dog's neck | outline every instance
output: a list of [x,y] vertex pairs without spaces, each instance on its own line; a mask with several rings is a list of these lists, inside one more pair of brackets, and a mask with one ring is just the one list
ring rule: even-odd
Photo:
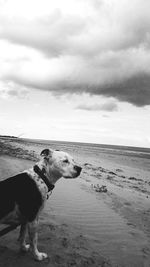
[[53,190],[55,186],[53,185],[45,175],[45,172],[38,167],[38,165],[34,165],[33,169],[36,174],[41,178],[46,185],[48,189],[48,192]]
[[45,165],[43,161],[41,161],[37,163],[36,164],[44,174],[47,178],[51,184],[55,185],[55,183],[62,177],[58,174],[56,173],[52,173],[54,172],[49,168],[46,166]]

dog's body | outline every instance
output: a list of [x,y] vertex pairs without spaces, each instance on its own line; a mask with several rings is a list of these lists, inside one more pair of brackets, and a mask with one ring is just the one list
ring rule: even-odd
[[[79,175],[81,171],[81,167],[77,166],[71,156],[64,152],[46,149],[41,152],[42,159],[32,168],[17,175],[0,182],[0,222],[7,224],[21,224],[20,236],[19,238],[21,249],[25,251],[31,250],[36,260],[41,260],[47,258],[47,254],[38,251],[37,246],[37,236],[38,218],[41,211],[42,210],[51,190],[54,186],[57,180],[62,177],[67,178],[75,178]],[[28,229],[30,241],[30,244],[26,244],[25,240],[26,236],[27,229]]]

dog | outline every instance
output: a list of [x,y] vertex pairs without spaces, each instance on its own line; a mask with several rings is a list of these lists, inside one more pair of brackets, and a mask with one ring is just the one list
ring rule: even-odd
[[[79,176],[81,172],[82,168],[76,164],[73,158],[67,153],[57,150],[48,149],[44,149],[40,154],[41,158],[33,167],[18,174],[12,177],[6,179],[0,182],[0,223],[9,224],[21,224],[19,237],[20,247],[21,251],[31,251],[33,255],[36,260],[41,261],[49,256],[43,252],[39,252],[37,247],[38,231],[38,222],[39,216],[43,208],[45,203],[54,187],[56,182],[62,177],[67,179],[71,178],[75,178]],[[28,229],[29,238],[30,242],[26,245],[26,237],[27,231]]]

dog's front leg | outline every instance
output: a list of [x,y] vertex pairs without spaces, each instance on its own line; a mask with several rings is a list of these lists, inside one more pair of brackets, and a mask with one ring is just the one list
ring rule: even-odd
[[28,251],[30,247],[30,245],[28,244],[26,244],[26,240],[27,228],[28,224],[27,223],[23,223],[22,225],[21,223],[20,234],[18,240],[20,243],[20,249],[23,251]]
[[49,256],[45,253],[41,252],[39,252],[37,247],[38,235],[37,231],[38,229],[38,219],[35,219],[33,222],[29,223],[28,222],[28,227],[30,242],[30,249],[33,254],[34,258],[39,261],[40,261],[48,257]]

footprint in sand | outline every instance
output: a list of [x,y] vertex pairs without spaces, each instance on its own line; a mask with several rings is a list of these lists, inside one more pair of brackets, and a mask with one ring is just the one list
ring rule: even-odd
[[116,169],[117,172],[122,172],[124,171],[120,169]]
[[64,237],[62,240],[62,246],[66,248],[69,246],[69,242],[67,238]]

